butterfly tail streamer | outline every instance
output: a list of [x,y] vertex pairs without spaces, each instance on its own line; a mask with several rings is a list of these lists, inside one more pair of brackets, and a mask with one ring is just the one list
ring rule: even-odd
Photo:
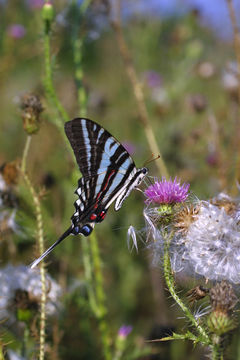
[[68,236],[72,233],[72,226],[70,226],[61,236],[58,240],[43,253],[40,257],[33,261],[31,265],[30,266],[31,269],[35,268],[52,250]]

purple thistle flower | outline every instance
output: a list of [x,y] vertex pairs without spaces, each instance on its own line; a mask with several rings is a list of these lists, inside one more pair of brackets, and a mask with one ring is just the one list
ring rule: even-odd
[[143,73],[143,77],[146,83],[149,88],[154,88],[161,87],[163,83],[163,80],[160,74],[153,70],[148,70]]
[[28,4],[31,9],[33,9],[33,10],[42,8],[43,4],[44,4],[44,0],[28,0]]
[[185,201],[188,196],[188,192],[190,184],[186,183],[188,184],[183,183],[182,186],[176,176],[173,182],[170,177],[170,180],[166,180],[166,178],[162,178],[162,180],[160,181],[155,180],[155,183],[147,188],[144,193],[147,198],[145,202],[148,204],[154,202],[152,203],[163,204],[168,204],[177,203]]
[[131,333],[132,329],[133,329],[131,325],[123,325],[119,328],[118,332],[118,336],[124,339]]
[[13,24],[8,27],[7,32],[10,38],[11,37],[15,39],[19,39],[23,37],[24,37],[24,36],[26,32],[26,31],[23,25],[19,24]]
[[130,142],[125,141],[125,142],[122,143],[123,146],[131,156],[132,155],[136,152],[136,146]]

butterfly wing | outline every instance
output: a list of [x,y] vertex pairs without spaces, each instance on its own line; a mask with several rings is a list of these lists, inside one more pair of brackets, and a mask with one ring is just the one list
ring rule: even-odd
[[107,210],[111,203],[117,198],[119,194],[123,192],[129,182],[129,179],[133,178],[137,171],[133,160],[125,149],[110,133],[94,122],[88,119],[82,118],[77,118],[65,124],[65,131],[73,149],[78,165],[83,176],[79,181],[79,185],[76,191],[79,198],[75,203],[76,213],[78,220],[82,223],[87,219],[94,209],[100,214],[103,209]]
[[130,166],[135,167],[135,164],[125,149],[109,132],[96,123],[91,120],[83,118],[77,118],[65,123],[65,132],[72,147],[80,170],[84,178],[87,179],[104,172],[110,167],[126,169]]

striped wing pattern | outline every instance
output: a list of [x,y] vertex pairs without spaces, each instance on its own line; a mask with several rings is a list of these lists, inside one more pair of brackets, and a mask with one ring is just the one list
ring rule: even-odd
[[130,193],[142,180],[148,172],[147,168],[137,169],[133,161],[128,153],[124,148],[111,134],[96,123],[88,119],[82,118],[77,118],[65,123],[65,131],[72,147],[80,170],[82,175],[78,183],[78,187],[75,191],[79,198],[74,202],[75,208],[75,212],[71,218],[72,222],[71,226],[64,232],[60,238],[37,259],[31,264],[31,268],[37,266],[41,260],[45,258],[58,244],[71,234],[75,235],[80,234],[87,236],[91,233],[96,223],[103,221],[104,218],[110,205],[115,201],[115,210],[119,210],[124,200]]
[[89,221],[93,227],[95,223],[103,221],[110,204],[116,200],[115,205],[115,210],[119,210],[125,198],[128,196],[132,189],[138,185],[146,174],[147,169],[143,168],[138,170],[130,156],[123,146],[107,131],[93,121],[83,118],[77,118],[65,124],[65,131],[73,149],[78,165],[83,176],[80,180],[76,192],[79,198],[75,201],[75,207],[76,211],[72,218],[73,225],[80,224],[80,226]]

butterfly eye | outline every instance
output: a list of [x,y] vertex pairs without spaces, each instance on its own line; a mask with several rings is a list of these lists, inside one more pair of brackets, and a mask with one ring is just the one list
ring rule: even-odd
[[91,233],[93,229],[90,225],[84,225],[81,229],[81,233],[85,236],[89,236]]

